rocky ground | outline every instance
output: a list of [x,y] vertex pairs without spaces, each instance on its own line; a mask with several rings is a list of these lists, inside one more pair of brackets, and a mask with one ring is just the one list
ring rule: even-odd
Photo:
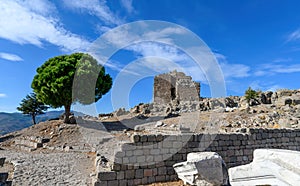
[[0,155],[6,157],[6,161],[12,162],[14,165],[13,181],[15,185],[81,185],[92,185],[92,178],[90,174],[93,172],[93,155],[82,153],[26,153],[11,151],[2,151]]
[[[0,137],[0,157],[6,157],[6,164],[0,171],[10,172],[10,179],[13,179],[16,185],[91,185],[96,176],[95,163],[96,156],[103,156],[105,160],[102,169],[110,169],[110,159],[114,157],[114,153],[119,151],[121,144],[130,141],[131,134],[138,133],[156,133],[173,134],[187,132],[193,132],[198,133],[202,132],[217,133],[235,132],[247,128],[300,128],[300,91],[285,91],[276,93],[277,97],[269,97],[270,102],[263,102],[267,100],[253,100],[247,103],[244,98],[235,97],[225,100],[223,105],[220,99],[205,99],[197,103],[193,102],[183,103],[179,105],[163,105],[141,104],[128,111],[121,109],[112,114],[97,117],[86,116],[77,118],[77,124],[65,124],[60,120],[56,120],[43,122],[25,129]],[[171,183],[160,183],[152,184],[152,186],[165,185],[183,185],[183,182],[173,182]]]

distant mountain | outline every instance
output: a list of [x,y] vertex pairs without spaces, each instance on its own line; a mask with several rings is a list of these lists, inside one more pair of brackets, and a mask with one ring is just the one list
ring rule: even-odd
[[[32,123],[31,116],[27,115],[24,115],[20,113],[8,113],[0,112],[0,135],[6,134],[12,132],[26,128],[32,125]],[[49,120],[50,119],[57,118],[64,112],[62,111],[49,111],[44,114],[40,115],[39,114],[36,118],[37,123],[43,121]]]

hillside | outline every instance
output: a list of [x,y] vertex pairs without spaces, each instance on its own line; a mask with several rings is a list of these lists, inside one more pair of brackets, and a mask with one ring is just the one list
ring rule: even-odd
[[[26,128],[32,125],[32,121],[30,116],[21,114],[22,113],[8,113],[0,112],[0,135],[1,135],[16,131]],[[59,117],[62,113],[64,111],[49,111],[42,115],[37,116],[37,122],[45,121],[50,119]]]

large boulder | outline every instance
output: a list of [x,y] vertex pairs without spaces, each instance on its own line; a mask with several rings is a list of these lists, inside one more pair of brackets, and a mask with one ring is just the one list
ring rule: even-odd
[[221,156],[214,152],[198,152],[194,153],[189,153],[187,156],[187,161],[179,163],[172,165],[181,180],[183,180],[185,184],[187,183],[191,185],[196,185],[200,186],[205,185],[228,185],[228,174],[226,166]]
[[226,107],[225,100],[224,98],[211,98],[209,101],[210,108],[214,110],[215,109],[224,108]]
[[261,103],[264,104],[272,104],[272,96],[273,92],[269,91],[265,93],[261,93],[260,98]]
[[252,163],[245,165],[234,167],[229,169],[229,173],[230,183],[233,186],[238,186],[242,185],[246,186],[259,185],[278,185],[282,186],[295,185],[299,185],[300,181],[300,152],[296,151],[277,149],[256,149],[253,154],[254,158]]

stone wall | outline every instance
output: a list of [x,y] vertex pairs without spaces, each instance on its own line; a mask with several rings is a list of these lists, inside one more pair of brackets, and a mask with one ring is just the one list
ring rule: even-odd
[[173,103],[171,102],[174,101],[199,101],[200,93],[200,83],[199,83],[192,81],[192,80],[191,76],[186,76],[184,73],[180,72],[174,71],[172,72],[155,76],[154,81],[154,103],[163,104]]
[[178,179],[172,165],[179,162],[186,161],[187,154],[191,152],[208,151],[214,151],[221,155],[226,163],[228,168],[252,162],[254,149],[265,148],[287,149],[300,151],[300,130],[284,129],[243,129],[241,133],[221,134],[186,134],[169,136],[155,135],[132,135],[132,143],[123,144],[122,151],[116,153],[115,158],[115,162],[112,167],[112,171],[108,172],[99,172],[97,176],[98,180],[94,185],[137,185],[158,182],[170,181]]

